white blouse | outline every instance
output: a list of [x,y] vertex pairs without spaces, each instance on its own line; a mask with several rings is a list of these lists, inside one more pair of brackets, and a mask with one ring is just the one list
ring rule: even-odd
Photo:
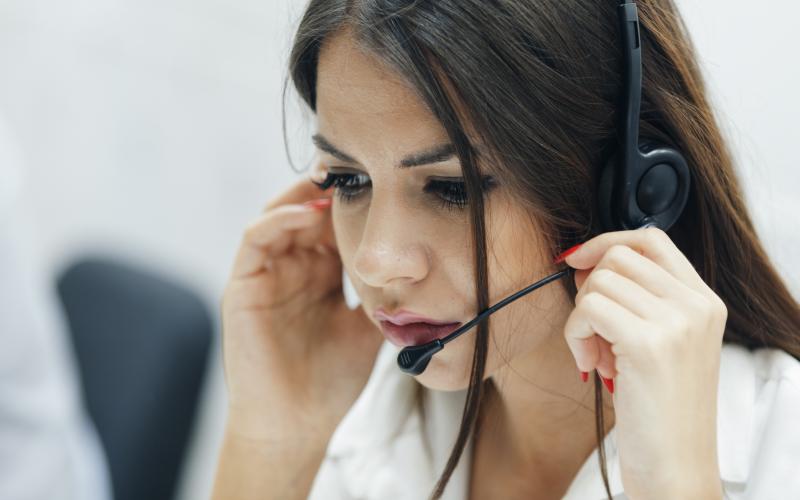
[[[370,377],[363,391],[333,434],[308,498],[312,500],[427,500],[449,455],[459,427],[466,391],[447,392],[424,389],[412,377],[401,372],[396,365],[397,347],[385,341],[380,349]],[[750,351],[738,345],[724,344],[722,348],[718,398],[718,455],[721,479],[728,499],[779,500],[800,499],[800,362],[782,350],[769,348]],[[583,464],[563,499],[570,500],[606,500],[596,448]],[[470,441],[441,498],[448,500],[467,499],[470,463]],[[627,499],[621,480],[614,427],[606,434],[605,443],[610,488],[615,500]],[[423,405],[417,403],[417,390],[422,391]]]

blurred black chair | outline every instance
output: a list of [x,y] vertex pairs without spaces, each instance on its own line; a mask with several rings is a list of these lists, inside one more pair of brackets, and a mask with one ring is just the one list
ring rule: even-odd
[[68,267],[57,277],[57,287],[70,328],[89,415],[95,423],[108,460],[115,500],[165,500],[173,498],[191,431],[206,370],[213,330],[211,315],[203,302],[191,291],[144,271],[103,258],[86,258]]

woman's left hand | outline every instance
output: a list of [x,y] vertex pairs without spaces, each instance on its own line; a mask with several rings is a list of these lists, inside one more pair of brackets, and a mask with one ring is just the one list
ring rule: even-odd
[[722,499],[717,453],[717,397],[721,347],[727,316],[727,307],[701,278],[689,261],[661,229],[651,228],[604,233],[586,242],[564,260],[576,270],[575,279],[578,290],[574,308],[567,320],[564,333],[579,370],[589,372],[596,369],[602,377],[612,380],[616,436],[623,485],[629,498],[639,500],[687,498]]

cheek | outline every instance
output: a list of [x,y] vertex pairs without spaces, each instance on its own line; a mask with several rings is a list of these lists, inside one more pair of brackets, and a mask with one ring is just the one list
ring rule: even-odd
[[513,365],[519,362],[525,363],[527,359],[536,359],[539,353],[546,355],[550,350],[554,336],[559,334],[556,323],[552,321],[554,309],[549,309],[551,302],[548,297],[540,296],[523,304],[519,304],[517,308],[506,312],[505,316],[498,313],[493,321],[488,353],[486,359],[486,376],[490,377],[499,369],[507,365]]
[[351,214],[345,213],[334,205],[342,202],[335,200],[332,209],[332,224],[336,243],[340,257],[345,268],[349,272],[353,256],[357,248],[358,243],[361,239],[361,235],[363,231],[363,224],[361,218]]
[[552,355],[554,347],[565,343],[563,336],[563,328],[569,308],[569,299],[568,294],[561,282],[555,282],[524,297],[497,314],[493,321],[486,366],[486,376],[493,376],[500,369],[507,365],[522,366],[534,360],[540,360]]
[[[554,289],[534,299],[529,299],[526,303],[518,304],[527,298],[519,299],[516,310],[512,304],[492,316],[487,351],[485,378],[492,377],[499,370],[508,365],[520,362],[527,363],[527,359],[537,359],[540,352],[543,357],[552,351],[552,341],[559,341],[560,328],[563,324],[563,318],[558,317],[561,301],[566,299],[566,292],[557,285]],[[450,344],[433,358],[425,372],[416,378],[426,388],[437,390],[461,390],[468,387],[473,356],[476,330],[472,330]]]

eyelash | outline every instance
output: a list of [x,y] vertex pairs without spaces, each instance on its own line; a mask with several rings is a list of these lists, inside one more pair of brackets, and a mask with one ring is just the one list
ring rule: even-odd
[[[438,180],[431,180],[424,188],[425,192],[435,194],[441,203],[441,207],[450,210],[457,210],[465,208],[468,202],[464,182],[458,182]],[[336,174],[328,172],[324,181],[320,183],[312,180],[321,190],[327,189],[331,186],[335,186],[335,194],[344,202],[349,203],[361,195],[361,191],[368,186],[369,181],[358,183],[356,178],[366,178],[366,174]],[[482,192],[487,193],[494,185],[494,180],[490,175],[483,178]]]

